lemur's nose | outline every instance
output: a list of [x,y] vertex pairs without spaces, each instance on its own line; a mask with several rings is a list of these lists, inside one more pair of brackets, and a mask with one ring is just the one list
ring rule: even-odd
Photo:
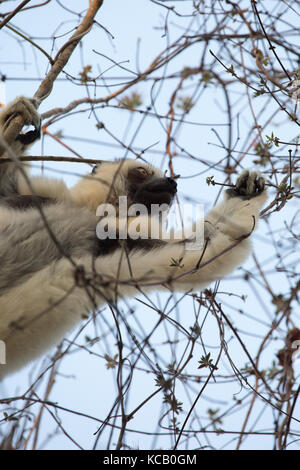
[[173,178],[169,177],[167,177],[167,180],[174,190],[175,192],[177,189],[177,183]]

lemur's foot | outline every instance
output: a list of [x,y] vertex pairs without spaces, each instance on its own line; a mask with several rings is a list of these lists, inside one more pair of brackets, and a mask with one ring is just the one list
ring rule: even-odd
[[22,144],[27,145],[31,144],[40,137],[41,121],[40,115],[37,111],[35,104],[35,100],[21,96],[20,96],[7,105],[0,115],[0,128],[3,134],[7,128],[10,124],[13,119],[16,115],[21,115],[24,121],[24,125],[32,125],[34,129],[26,133],[20,134],[17,138]]
[[248,170],[244,170],[238,178],[235,187],[231,189],[227,190],[227,194],[231,197],[241,197],[245,199],[249,199],[255,197],[259,195],[264,191],[265,187],[265,180],[259,173],[254,171],[250,173]]

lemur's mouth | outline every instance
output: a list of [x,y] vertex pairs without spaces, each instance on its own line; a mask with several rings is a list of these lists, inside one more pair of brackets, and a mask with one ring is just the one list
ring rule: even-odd
[[139,185],[132,184],[129,188],[129,192],[132,202],[132,203],[136,203],[143,204],[149,209],[151,208],[151,204],[165,204],[170,205],[177,191],[177,185],[176,181],[172,178],[158,178],[151,181],[147,183],[137,184]]

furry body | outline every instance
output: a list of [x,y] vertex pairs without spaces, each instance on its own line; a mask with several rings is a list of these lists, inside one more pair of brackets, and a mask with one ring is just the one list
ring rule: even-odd
[[[7,364],[1,366],[2,375],[9,373],[38,357],[52,346],[59,343],[65,335],[77,325],[84,315],[108,302],[116,302],[119,298],[153,290],[169,290],[186,291],[192,289],[198,290],[231,272],[247,258],[250,250],[249,236],[257,224],[260,210],[266,199],[263,179],[255,173],[244,172],[239,178],[235,189],[225,193],[225,200],[209,213],[205,219],[206,246],[200,250],[186,250],[184,240],[99,240],[96,235],[97,218],[95,212],[99,204],[109,202],[117,206],[117,197],[127,195],[133,202],[152,201],[171,203],[176,190],[176,183],[170,178],[165,178],[157,168],[131,160],[119,162],[104,162],[96,171],[69,190],[62,181],[30,177],[30,185],[19,168],[15,163],[0,164],[0,339],[6,343]],[[38,128],[38,116],[30,100],[19,98],[10,104],[0,115],[0,129],[3,136],[11,115],[18,113],[28,116],[26,122]],[[12,150],[17,155],[24,150],[25,137],[11,144],[10,152],[4,145],[0,156],[8,156]],[[181,260],[178,266],[172,265],[172,260]]]

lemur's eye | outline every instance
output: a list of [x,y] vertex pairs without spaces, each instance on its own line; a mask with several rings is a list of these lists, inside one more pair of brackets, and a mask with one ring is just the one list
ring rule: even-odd
[[137,185],[145,183],[149,178],[150,176],[147,170],[143,167],[133,167],[135,168],[131,168],[128,173],[128,180],[130,184],[134,184]]
[[148,175],[148,172],[144,169],[146,168],[140,167],[138,167],[137,170],[141,176],[143,176],[145,179]]

